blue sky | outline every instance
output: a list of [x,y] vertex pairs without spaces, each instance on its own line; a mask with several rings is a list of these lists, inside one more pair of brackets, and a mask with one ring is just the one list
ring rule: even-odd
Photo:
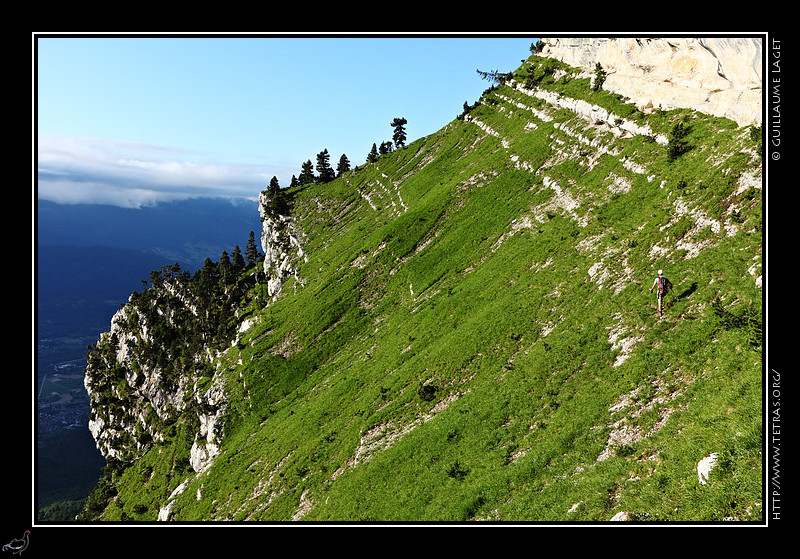
[[459,114],[465,101],[472,104],[489,85],[476,71],[515,70],[528,55],[534,37],[495,35],[464,37],[458,35],[369,37],[330,36],[320,37],[170,37],[36,36],[35,113],[37,132],[37,197],[64,203],[87,202],[134,206],[177,197],[205,195],[256,196],[275,175],[285,187],[307,159],[316,164],[316,154],[327,148],[333,167],[345,153],[353,166],[363,163],[372,144],[392,140],[391,119],[404,116],[409,142],[439,130]]

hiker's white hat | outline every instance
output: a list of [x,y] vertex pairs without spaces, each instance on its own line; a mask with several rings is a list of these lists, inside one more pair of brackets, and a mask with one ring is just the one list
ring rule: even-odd
[[663,274],[663,270],[659,269],[658,272],[659,275],[662,275]]

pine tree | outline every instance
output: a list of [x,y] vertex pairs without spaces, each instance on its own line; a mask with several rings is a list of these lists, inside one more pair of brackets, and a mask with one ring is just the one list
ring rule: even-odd
[[335,178],[335,174],[329,162],[330,157],[327,149],[324,149],[323,151],[317,154],[317,160],[316,169],[318,172],[318,182],[323,183],[329,182]]
[[391,126],[394,127],[393,139],[394,143],[397,148],[405,146],[406,134],[404,126],[408,123],[406,119],[402,117],[396,118],[395,117],[391,123]]
[[301,172],[298,180],[298,184],[303,185],[307,184],[311,184],[315,182],[315,178],[313,170],[313,166],[310,160],[308,160],[302,164]]
[[276,195],[280,192],[280,187],[279,182],[276,176],[273,176],[270,182],[268,191],[272,195]]
[[241,252],[239,245],[237,244],[234,248],[233,252],[232,261],[233,271],[237,277],[243,271],[246,266],[246,264]]
[[206,256],[202,268],[196,271],[193,280],[195,286],[198,299],[197,311],[201,326],[204,328],[208,325],[213,310],[215,299],[215,292],[219,283],[220,276],[217,264]]
[[196,279],[197,279],[200,290],[200,296],[201,302],[208,304],[211,302],[213,290],[219,279],[219,271],[216,263],[213,262],[210,258],[206,257],[202,268],[198,271]]
[[595,91],[599,91],[602,87],[607,75],[605,71],[599,62],[597,62],[595,67],[593,83],[591,88]]
[[246,245],[245,254],[248,266],[252,266],[256,264],[261,260],[262,256],[260,252],[257,247],[255,240],[254,232],[251,230],[249,233],[249,237]]
[[248,266],[253,266],[256,284],[259,282],[259,270],[260,268],[259,263],[263,258],[263,256],[258,249],[255,241],[254,232],[250,230],[248,241],[245,250],[245,257],[246,257]]
[[377,146],[374,142],[372,146],[372,147],[367,157],[367,162],[370,163],[377,161],[378,157],[379,157],[378,153]]
[[502,85],[513,77],[513,73],[505,73],[497,71],[498,70],[487,72],[476,70],[482,79]]
[[349,160],[345,154],[342,154],[339,160],[337,167],[337,177],[350,170],[350,164]]
[[224,285],[230,283],[233,277],[232,273],[233,269],[232,263],[228,254],[227,250],[223,250],[218,264],[218,268],[221,279]]
[[269,195],[266,209],[269,214],[274,217],[276,215],[286,213],[287,210],[283,194],[281,191],[280,185],[277,177],[273,176],[266,191]]
[[667,153],[668,161],[673,161],[678,157],[691,149],[691,145],[684,139],[689,135],[690,129],[686,121],[682,120],[683,121],[676,122],[668,134],[668,140]]

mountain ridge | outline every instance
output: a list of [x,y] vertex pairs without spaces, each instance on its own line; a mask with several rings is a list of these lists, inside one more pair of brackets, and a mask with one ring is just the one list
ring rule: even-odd
[[[85,383],[96,404],[93,432],[105,431],[110,465],[84,516],[112,520],[388,521],[463,521],[760,520],[761,202],[760,130],[684,110],[644,112],[619,96],[595,87],[581,70],[535,52],[511,77],[487,89],[480,101],[443,129],[326,183],[289,189],[295,241],[275,241],[286,220],[262,211],[264,252],[274,252],[259,270],[278,284],[251,283],[230,311],[235,316],[225,337],[204,333],[206,357],[179,379],[180,393],[144,402],[144,386],[157,386],[162,371],[125,339],[151,343],[153,328],[182,329],[170,316],[185,311],[203,321],[192,284],[163,283],[185,308],[163,292],[141,293],[115,320],[121,335],[101,337]],[[663,320],[644,299],[657,268],[664,268],[676,286]],[[697,463],[718,465],[698,478]],[[145,403],[138,411],[125,410],[134,399]],[[109,415],[102,401],[122,411]],[[254,267],[240,277],[252,283]],[[98,400],[100,384],[111,390]]]

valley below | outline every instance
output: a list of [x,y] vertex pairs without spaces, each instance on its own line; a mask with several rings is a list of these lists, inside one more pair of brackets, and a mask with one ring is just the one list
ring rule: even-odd
[[[128,209],[97,205],[63,205],[39,200],[37,210],[35,363],[33,396],[36,408],[35,436],[37,451],[35,499],[40,510],[62,501],[75,503],[51,516],[44,514],[46,520],[72,520],[101,474],[105,461],[97,449],[87,427],[90,406],[84,383],[87,349],[109,325],[112,316],[135,290],[140,290],[150,271],[178,261],[188,269],[200,266],[205,250],[220,251],[246,242],[248,231],[260,225],[252,205],[234,205],[214,200],[170,204],[165,208]],[[212,231],[205,231],[196,218],[198,212],[216,211],[227,218]],[[105,235],[115,225],[121,230]]]

